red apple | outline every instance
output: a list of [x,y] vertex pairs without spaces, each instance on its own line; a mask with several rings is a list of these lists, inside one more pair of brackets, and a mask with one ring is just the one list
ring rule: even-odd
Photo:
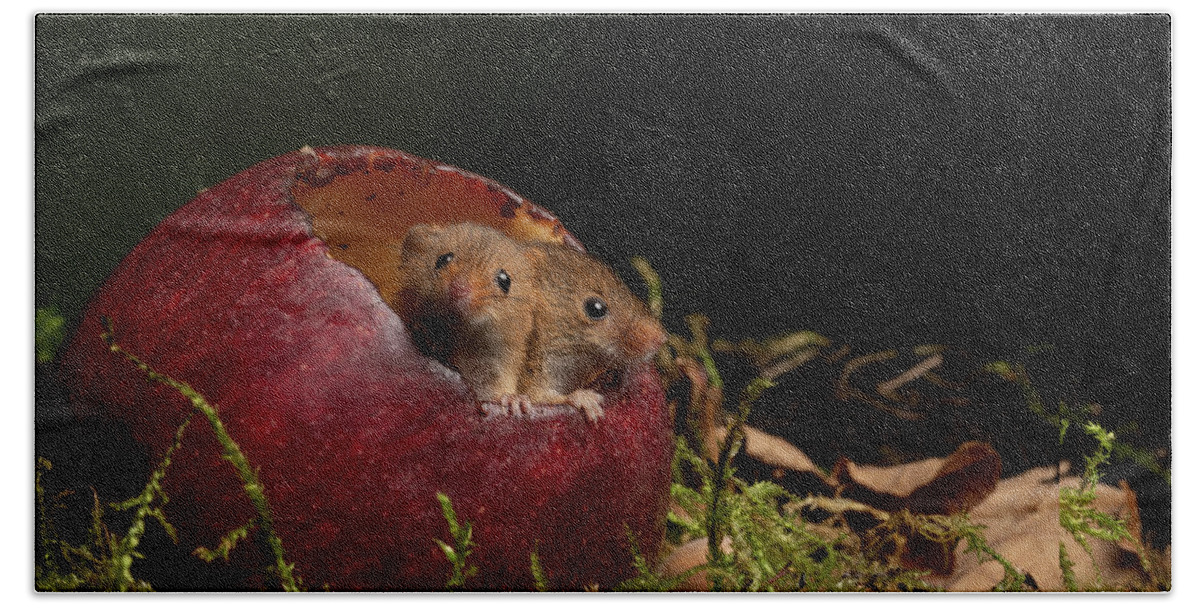
[[[63,361],[63,372],[79,411],[104,414],[126,422],[154,460],[162,456],[191,407],[179,393],[156,383],[103,342],[101,317],[111,318],[118,344],[157,370],[192,386],[217,407],[227,430],[259,473],[286,555],[311,589],[443,589],[452,568],[433,539],[452,539],[435,494],[448,494],[461,520],[473,524],[475,577],[468,579],[468,588],[531,589],[530,555],[535,549],[553,588],[607,587],[634,574],[626,526],[646,557],[655,556],[662,535],[668,484],[672,426],[661,385],[652,367],[640,366],[606,396],[605,417],[595,426],[568,407],[542,418],[485,417],[460,379],[418,353],[385,299],[395,293],[394,247],[413,223],[471,221],[492,225],[519,239],[551,241],[581,247],[553,216],[489,179],[400,152],[366,146],[300,150],[256,165],[205,192],[166,219],[124,259],[92,300]],[[202,416],[190,425],[166,477],[167,519],[178,528],[182,545],[214,547],[224,533],[250,520],[255,513]],[[254,544],[244,543],[233,554],[254,555]]]

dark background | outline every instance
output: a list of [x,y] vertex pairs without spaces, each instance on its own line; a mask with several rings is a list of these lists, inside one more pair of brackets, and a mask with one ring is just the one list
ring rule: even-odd
[[[369,144],[397,148],[491,177],[555,213],[592,250],[637,286],[628,258],[645,255],[664,277],[668,328],[683,332],[682,315],[702,311],[712,318],[712,334],[737,339],[808,328],[863,352],[931,343],[951,345],[974,361],[1027,359],[1050,401],[1098,402],[1097,417],[1131,443],[1167,458],[1170,445],[1170,264],[1171,24],[1169,16],[830,16],[40,16],[36,21],[35,305],[55,307],[73,321],[105,276],[162,218],[204,189],[259,161],[308,145]],[[802,444],[817,437],[843,449],[906,435],[919,445],[928,427],[863,418],[837,402],[797,409],[808,388],[785,384],[762,404],[761,424]],[[1034,422],[987,410],[970,414],[974,427],[954,438],[1029,441]],[[1040,432],[1051,439],[1040,458],[1004,451],[1006,472],[1056,460],[1054,428]]]

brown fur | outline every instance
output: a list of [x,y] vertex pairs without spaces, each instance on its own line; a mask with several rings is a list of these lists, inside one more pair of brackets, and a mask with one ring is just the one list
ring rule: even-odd
[[[665,341],[665,332],[643,304],[608,267],[594,257],[560,245],[519,243],[491,228],[465,223],[443,227],[421,224],[411,228],[401,249],[400,290],[392,305],[407,326],[415,343],[424,353],[459,371],[480,401],[498,402],[508,412],[530,411],[533,404],[569,404],[581,410],[593,422],[603,415],[603,397],[593,387],[605,372],[621,372],[634,363],[649,359]],[[600,318],[589,318],[584,305],[594,298],[603,302],[607,312]],[[502,269],[512,279],[508,294],[503,294],[494,280]],[[443,268],[436,268],[438,258],[448,253],[455,255]]]
[[[592,256],[564,247],[552,245],[530,245],[539,254],[533,257],[538,264],[538,291],[542,299],[534,314],[535,335],[531,343],[522,389],[536,403],[569,403],[582,410],[593,421],[602,415],[602,396],[590,388],[600,376],[609,371],[622,371],[630,365],[649,359],[665,341],[665,332],[646,307],[607,266]],[[584,305],[592,298],[597,298],[605,304],[608,313],[599,319],[589,318]]]
[[[479,400],[494,401],[515,395],[524,364],[533,311],[538,299],[533,267],[526,248],[496,230],[476,224],[462,223],[443,227],[419,223],[410,229],[402,246],[400,265],[400,289],[392,305],[408,328],[416,345],[426,354],[457,370]],[[496,276],[502,270],[512,280],[507,294],[497,285]],[[435,268],[438,258],[450,252],[454,257],[440,269]]]

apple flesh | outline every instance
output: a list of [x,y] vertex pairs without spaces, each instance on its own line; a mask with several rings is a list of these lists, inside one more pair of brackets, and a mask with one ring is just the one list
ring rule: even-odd
[[[395,294],[394,248],[414,223],[470,221],[492,225],[517,238],[581,247],[553,216],[489,179],[393,150],[367,146],[301,150],[258,164],[211,188],[167,218],[126,257],[94,297],[63,359],[62,371],[79,414],[109,416],[127,424],[154,462],[164,454],[192,406],[176,391],[155,383],[102,341],[102,316],[111,320],[117,342],[158,371],[191,385],[218,408],[223,423],[260,476],[285,553],[308,589],[442,590],[452,570],[434,539],[452,540],[435,494],[449,495],[461,522],[471,522],[475,546],[468,561],[479,568],[468,589],[532,589],[530,554],[536,550],[550,585],[557,589],[606,588],[634,574],[627,527],[644,555],[653,560],[662,536],[669,478],[672,421],[657,375],[649,365],[638,366],[606,398],[605,417],[595,426],[569,407],[533,419],[483,415],[460,378],[417,352],[400,320],[384,302]],[[225,533],[252,519],[255,513],[202,416],[188,427],[166,476],[167,514],[185,547],[214,547]],[[241,543],[229,568],[264,569],[268,561],[252,542]]]

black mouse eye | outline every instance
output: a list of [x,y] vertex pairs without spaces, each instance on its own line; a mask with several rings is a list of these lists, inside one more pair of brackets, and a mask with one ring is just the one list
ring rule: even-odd
[[502,269],[500,269],[495,276],[495,281],[498,287],[507,295],[509,292],[511,285],[511,277]]
[[596,297],[590,297],[584,303],[584,310],[587,316],[593,320],[598,320],[604,318],[608,312],[608,308],[604,301]]
[[451,252],[442,255],[436,260],[435,265],[435,270],[439,270],[445,267],[449,262],[453,260],[454,254]]

